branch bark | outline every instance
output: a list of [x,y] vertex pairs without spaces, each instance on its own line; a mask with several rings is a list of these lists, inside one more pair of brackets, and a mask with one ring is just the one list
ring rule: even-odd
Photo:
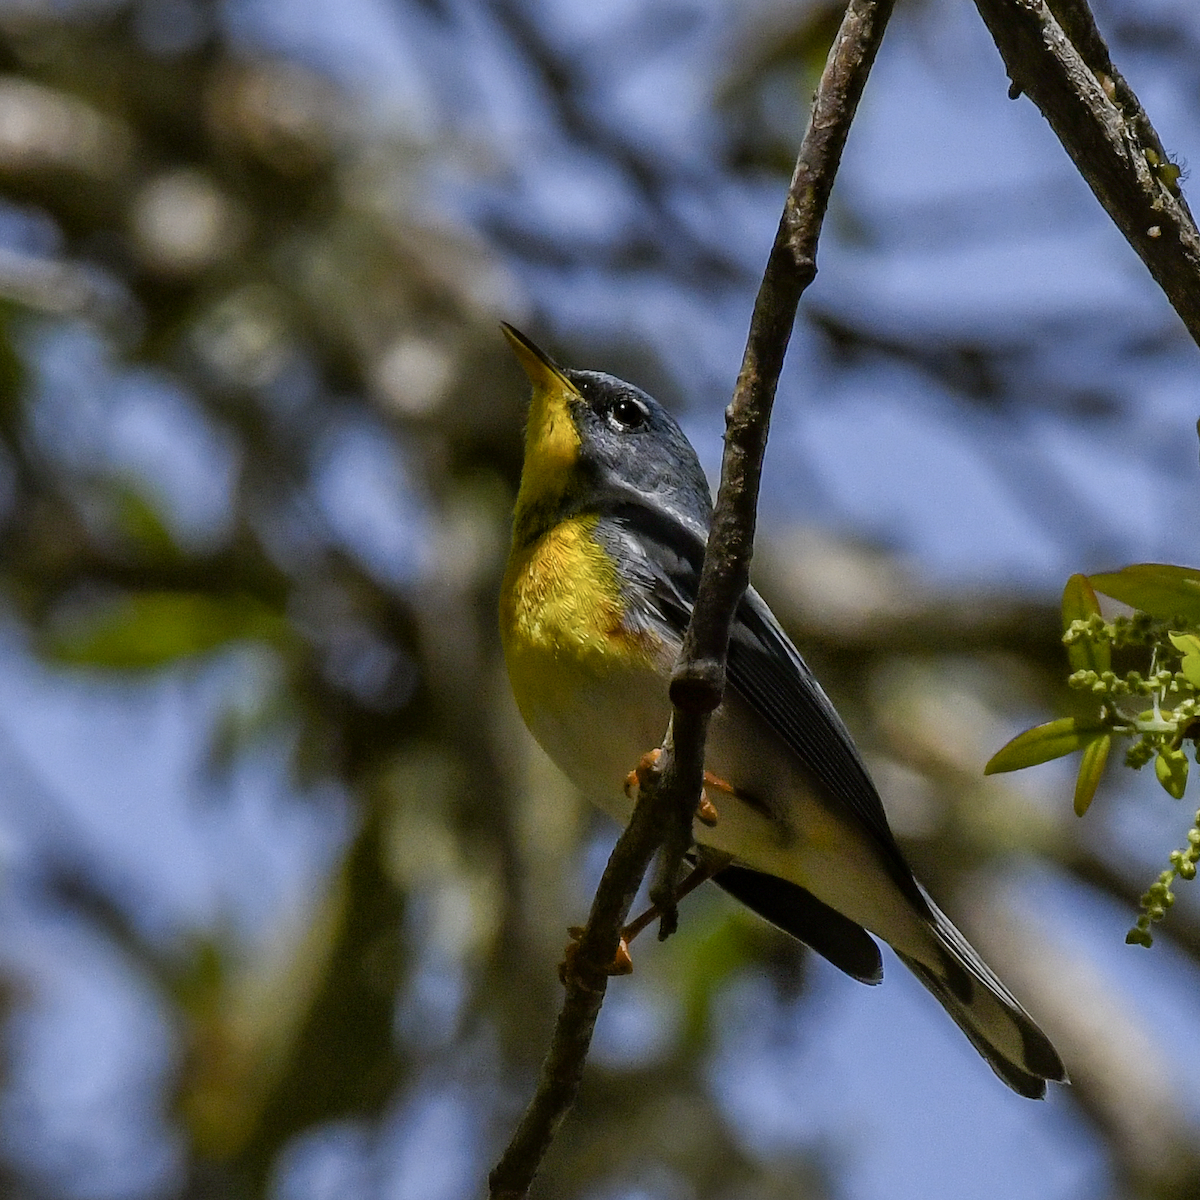
[[850,0],[826,62],[752,316],[747,345],[732,402],[727,411],[722,475],[695,608],[671,682],[672,715],[655,779],[642,789],[629,824],[618,841],[601,880],[566,982],[567,992],[534,1096],[489,1180],[491,1200],[519,1200],[524,1197],[556,1132],[575,1097],[608,978],[603,965],[613,962],[622,927],[652,857],[662,848],[652,897],[663,910],[660,938],[672,932],[675,922],[673,890],[682,858],[691,845],[692,820],[702,786],[705,742],[709,717],[723,696],[729,635],[738,604],[748,584],[762,461],[774,396],[801,294],[816,275],[816,245],[846,137],[893,6],[893,0]]
[[1134,92],[1113,65],[1086,0],[974,0],[1005,62],[1015,96],[1024,91],[1039,108],[1091,189],[1158,282],[1195,341],[1200,345],[1200,235],[1178,185],[1178,174]]

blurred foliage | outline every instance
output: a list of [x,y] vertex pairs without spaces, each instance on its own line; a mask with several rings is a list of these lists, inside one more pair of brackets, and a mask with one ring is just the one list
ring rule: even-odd
[[[754,284],[724,235],[683,219],[677,184],[707,188],[684,155],[671,162],[591,103],[588,56],[571,53],[536,6],[500,0],[482,9],[549,113],[554,135],[606,163],[637,195],[640,213],[601,245],[543,231],[535,208],[478,206],[474,229],[441,208],[426,178],[455,154],[492,161],[474,139],[447,147],[401,121],[386,122],[311,67],[253,50],[228,34],[220,5],[146,2],[0,8],[0,226],[15,248],[0,249],[0,579],[6,615],[53,670],[141,686],[154,676],[225,662],[239,679],[209,722],[213,775],[265,745],[285,745],[296,782],[349,803],[351,830],[316,895],[263,945],[229,927],[153,932],[101,853],[44,846],[38,901],[106,941],[160,1000],[174,1040],[166,1095],[155,1098],[180,1142],[178,1170],[163,1170],[163,1195],[242,1198],[277,1191],[291,1151],[321,1129],[364,1130],[381,1143],[405,1106],[436,1086],[462,1085],[481,1174],[530,1091],[559,997],[554,965],[587,899],[575,878],[591,828],[579,800],[533,751],[506,694],[493,608],[519,466],[523,385],[497,334],[497,319],[532,314],[511,267],[611,273],[632,291],[650,270],[707,296]],[[1027,791],[979,777],[979,764],[1018,710],[1076,699],[1057,682],[1058,622],[1050,606],[1023,597],[942,595],[866,546],[811,540],[762,550],[757,577],[868,750],[907,852],[936,895],[970,897],[1015,854],[1038,854],[1068,877],[1128,900],[1136,885]],[[696,898],[676,939],[641,953],[631,995],[660,994],[671,1015],[656,1049],[591,1064],[578,1105],[546,1165],[543,1195],[682,1195],[749,1200],[836,1194],[837,1148],[767,1155],[748,1143],[716,1096],[708,1071],[722,1041],[721,1000],[739,981],[758,980],[784,1005],[806,989],[804,951],[715,896]],[[721,124],[722,168],[757,183],[789,170],[809,90],[837,21],[837,4],[761,5],[729,16],[728,63],[710,101]],[[1111,415],[1112,401],[1049,375],[1030,388],[1032,354],[1013,340],[890,332],[850,313],[809,313],[828,364],[895,359],[985,412],[1015,412],[1033,392],[1047,409]],[[1119,1186],[1139,1195],[1174,1195],[1196,1160],[1178,1104],[1166,1106],[1152,1154],[1123,1120],[1144,1064],[1111,1069],[1103,1053],[1131,1042],[1115,1017],[1102,1040],[1079,1030],[1096,997],[1085,985],[1050,1032],[1075,1048],[1073,1103],[1104,1140]],[[13,1196],[95,1195],[102,1185],[7,1147],[0,1187]],[[115,432],[131,393],[169,417],[170,444],[128,453]],[[684,385],[645,343],[632,339],[601,364],[668,391]],[[366,502],[389,512],[374,553],[357,525]],[[1172,935],[1200,958],[1200,921],[1182,913]],[[447,5],[417,3],[423,20],[450,22]],[[653,36],[669,46],[676,18],[659,13]],[[870,237],[847,204],[834,219]],[[14,975],[3,998],[32,1004]],[[983,931],[1005,927],[992,904]]]
[[[1098,787],[1114,736],[1133,740],[1124,762],[1135,771],[1154,759],[1157,781],[1175,801],[1183,798],[1190,768],[1182,743],[1188,739],[1198,746],[1200,681],[1200,571],[1175,565],[1138,563],[1115,572],[1072,576],[1065,587],[1062,606],[1065,645],[1072,673],[1066,682],[1084,697],[1085,712],[1025,730],[994,755],[985,769],[988,774],[1017,770],[1082,750],[1073,803],[1077,816],[1084,816]],[[1172,851],[1171,864],[1141,898],[1142,912],[1126,939],[1130,944],[1152,945],[1151,923],[1162,920],[1176,899],[1170,887],[1176,876],[1194,879],[1200,851],[1200,815],[1197,811],[1185,849]],[[1111,668],[1112,654],[1135,647],[1143,670],[1131,669],[1118,676]],[[1117,615],[1109,622],[1102,614],[1096,590],[1134,609],[1133,617]],[[1152,708],[1134,713],[1129,702],[1147,698],[1152,701]]]
[[[503,797],[511,791],[474,700],[494,667],[490,592],[519,452],[520,396],[495,344],[486,256],[405,210],[405,175],[420,168],[421,148],[367,136],[332,83],[294,63],[244,57],[218,34],[216,10],[192,5],[193,34],[165,50],[147,43],[144,6],[109,5],[62,20],[47,10],[6,11],[0,19],[0,177],[7,202],[54,221],[57,255],[0,264],[0,289],[11,295],[2,341],[3,435],[11,483],[5,499],[3,585],[11,610],[29,623],[51,660],[93,670],[144,672],[251,640],[275,661],[253,710],[227,713],[218,726],[226,756],[274,729],[289,728],[302,773],[342,781],[359,804],[358,830],[326,892],[264,958],[229,937],[203,935],[163,956],[105,894],[96,872],[64,881],[56,893],[114,938],[161,984],[181,1029],[172,1107],[189,1144],[184,1194],[261,1195],[281,1146],[325,1119],[383,1114],[412,1064],[394,1032],[397,992],[411,964],[404,934],[406,879],[385,855],[397,809],[428,784],[418,775],[394,790],[396,755],[419,738],[434,772],[464,761],[435,816],[455,858],[482,844],[488,875],[503,872],[509,839]],[[72,457],[61,426],[39,428],[38,347],[51,327],[82,325],[115,371],[146,365],[184,391],[198,421],[234,451],[228,516],[188,542],[148,477],[104,460],[103,444]],[[313,489],[334,437],[357,424],[369,438],[407,445],[414,489],[452,528],[434,595],[382,583],[331,532]],[[503,981],[520,963],[499,955],[490,970]]]
[[66,663],[109,668],[146,668],[172,664],[190,656],[209,653],[233,641],[246,639],[283,640],[288,628],[278,614],[273,614],[253,598],[221,598],[186,592],[136,592],[99,606],[99,611],[76,614],[51,633],[44,652],[50,657]]

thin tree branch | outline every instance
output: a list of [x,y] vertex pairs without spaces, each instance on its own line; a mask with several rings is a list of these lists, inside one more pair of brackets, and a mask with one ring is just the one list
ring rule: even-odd
[[629,824],[614,848],[566,978],[567,993],[534,1097],[489,1180],[491,1200],[517,1200],[525,1196],[544,1155],[577,1092],[585,1058],[607,983],[605,965],[613,962],[623,924],[651,858],[663,846],[653,897],[664,911],[660,937],[674,928],[673,888],[682,857],[691,845],[692,819],[701,789],[708,719],[724,692],[726,654],[734,613],[748,583],[762,461],[775,391],[801,294],[815,276],[817,240],[846,137],[893,6],[893,0],[850,0],[820,81],[779,227],[756,300],[742,366],[729,410],[721,482],[695,609],[671,683],[673,712],[656,777],[643,786]]
[[728,411],[721,480],[696,604],[671,685],[676,755],[664,757],[662,787],[676,790],[672,833],[667,837],[652,899],[664,910],[663,936],[674,929],[674,912],[670,890],[678,873],[679,859],[690,843],[692,818],[703,775],[703,748],[709,713],[719,705],[725,687],[725,660],[733,617],[749,581],[761,468],[775,392],[801,294],[815,277],[817,242],[846,137],[893,6],[892,0],[851,0],[827,59],[755,305],[742,366]]
[[1091,189],[1153,275],[1192,336],[1200,345],[1200,235],[1178,185],[1178,174],[1133,91],[1113,65],[1085,0],[974,0],[1000,51],[1013,85],[1012,96],[1025,92],[1042,112]]

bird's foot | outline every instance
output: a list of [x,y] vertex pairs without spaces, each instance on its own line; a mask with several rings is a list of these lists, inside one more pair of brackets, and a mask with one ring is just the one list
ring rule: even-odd
[[[565,987],[573,983],[589,989],[590,985],[580,970],[579,952],[581,939],[585,931],[583,927],[573,926],[568,928],[568,933],[571,940],[564,949],[564,956],[558,971],[560,981]],[[612,976],[632,974],[633,965],[624,931],[612,960],[609,964],[595,970],[600,974]]]
[[[709,828],[718,824],[719,812],[708,796],[708,788],[733,796],[736,792],[733,786],[706,770],[704,774],[705,788],[702,789],[696,809],[696,819]],[[641,788],[645,786],[652,774],[656,771],[658,762],[662,754],[662,748],[656,748],[643,755],[636,768],[627,775],[624,786],[625,795],[631,800],[636,801]]]
[[[709,798],[706,789],[702,789],[696,809],[695,816],[700,823],[710,828],[717,825],[719,818],[718,811]],[[705,772],[706,784],[709,780],[709,773]]]
[[641,789],[647,785],[657,770],[657,765],[664,751],[660,747],[649,751],[642,755],[636,768],[628,773],[625,780],[624,789],[627,798],[636,802]]

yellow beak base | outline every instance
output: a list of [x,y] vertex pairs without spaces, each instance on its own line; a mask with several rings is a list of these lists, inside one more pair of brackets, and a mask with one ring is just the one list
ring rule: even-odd
[[572,392],[576,390],[554,361],[525,335],[506,322],[501,322],[501,329],[531,383],[536,388],[551,390],[564,387]]
[[541,528],[553,517],[573,483],[581,445],[580,436],[572,416],[572,404],[582,400],[579,391],[560,368],[527,337],[508,324],[502,324],[503,331],[532,384],[532,395],[527,424],[524,463],[514,518],[514,539],[519,541],[528,536],[531,528]]

